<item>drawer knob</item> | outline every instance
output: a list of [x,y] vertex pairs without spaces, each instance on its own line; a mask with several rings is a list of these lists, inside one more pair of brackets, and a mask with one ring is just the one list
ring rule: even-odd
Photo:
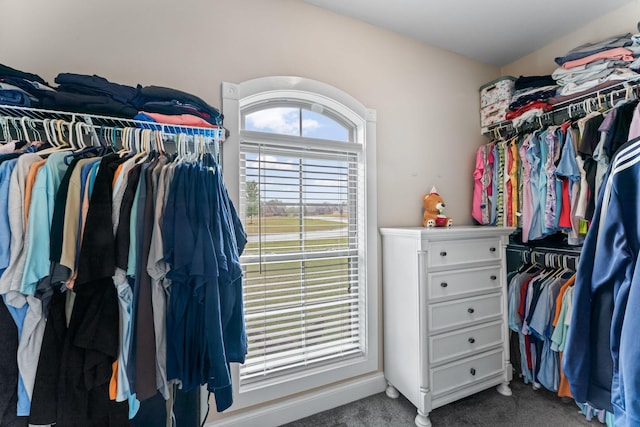
[[495,247],[491,247],[489,248],[490,252],[496,252],[496,248]]
[[492,280],[496,280],[497,278],[497,276],[493,275],[491,275],[490,278]]
[[468,308],[467,312],[470,314],[473,314],[475,310],[473,309],[475,308]]
[[445,251],[441,251],[440,254],[440,256],[447,256],[447,252]]
[[470,344],[474,344],[475,343],[475,339],[472,337],[471,336],[468,340],[468,341]]
[[471,368],[470,371],[471,375],[474,376],[475,376],[476,372],[475,368]]
[[448,283],[444,282],[443,282],[439,285],[443,288],[444,288],[448,287]]

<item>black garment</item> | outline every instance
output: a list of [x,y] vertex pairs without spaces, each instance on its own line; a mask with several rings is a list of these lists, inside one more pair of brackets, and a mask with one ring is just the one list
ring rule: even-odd
[[87,426],[92,425],[109,425],[108,420],[112,417],[111,413],[114,409],[109,398],[109,383],[112,372],[112,365],[117,357],[119,332],[118,328],[119,316],[117,294],[111,277],[91,281],[78,287],[71,317],[64,344],[60,367],[60,378],[58,390],[58,412],[57,420],[59,425]]
[[128,266],[128,259],[130,239],[130,215],[142,169],[142,165],[135,165],[129,172],[127,178],[127,184],[121,204],[119,221],[116,233],[115,242],[115,266],[126,271]]
[[598,195],[595,192],[595,184],[597,168],[597,163],[593,158],[593,154],[600,140],[600,133],[598,130],[605,117],[601,115],[597,115],[590,119],[585,123],[584,130],[578,152],[582,157],[584,161],[584,168],[586,175],[586,179],[589,190],[589,194],[587,206],[584,218],[590,221],[593,217],[595,210],[595,201]]
[[[72,343],[79,351],[69,352],[73,356],[82,356],[75,367],[71,356],[66,377],[81,381],[85,391],[88,390],[88,410],[84,414],[76,409],[77,414],[104,425],[116,426],[127,419],[128,406],[120,404],[116,405],[109,400],[109,384],[112,373],[112,365],[117,357],[119,344],[119,313],[117,293],[112,278],[115,272],[115,239],[113,234],[112,209],[112,184],[116,168],[127,159],[114,155],[110,155],[102,158],[90,202],[84,229],[84,236],[79,254],[77,276],[74,287],[76,298],[67,335],[73,337]],[[74,389],[69,389],[72,395],[64,400],[72,404],[75,399],[81,408],[84,402]],[[73,408],[67,407],[65,411],[74,412]]]
[[30,73],[21,71],[7,66],[0,63],[0,76],[15,77],[22,78],[27,80],[34,81],[38,82],[42,84],[48,84],[41,77],[35,74]]
[[129,105],[117,101],[107,96],[96,96],[57,91],[42,97],[41,103],[44,108],[74,112],[113,116],[127,118],[133,118],[137,113],[137,109]]
[[[591,367],[590,371],[592,376],[589,382],[587,393],[588,403],[594,407],[604,409],[610,412],[614,412],[611,402],[611,380],[613,376],[613,362],[610,350],[610,337],[608,333],[602,334],[597,340],[593,335],[590,340],[591,362]],[[614,307],[612,286],[605,286],[598,290],[592,297],[593,302],[591,320],[591,331],[610,331]]]
[[615,153],[619,150],[621,146],[627,142],[629,131],[633,116],[633,112],[638,102],[637,100],[628,102],[617,108],[617,113],[610,130],[607,134],[607,137],[604,144],[604,149],[609,159],[613,159]]
[[[136,415],[131,421],[130,426],[133,427],[141,427],[162,426],[166,425],[167,416],[166,407],[166,403],[161,394],[157,393],[151,397],[151,398],[141,401],[140,407]],[[176,424],[181,427],[184,425],[182,424]],[[196,426],[199,424],[193,424]]]
[[53,295],[49,304],[46,324],[35,381],[31,404],[31,410],[29,420],[30,424],[42,425],[55,423],[57,419],[58,390],[60,367],[63,347],[67,332],[65,314],[65,303],[66,297],[57,286],[53,291]]
[[556,88],[553,89],[540,91],[530,94],[519,97],[518,99],[510,104],[508,108],[511,111],[515,111],[531,102],[536,101],[545,101],[552,97],[556,96]]
[[197,110],[206,113],[210,116],[209,122],[213,124],[221,125],[223,117],[219,110],[208,104],[200,98],[188,93],[174,89],[155,86],[146,86],[141,89],[135,104],[140,110],[154,112],[147,108],[147,104],[154,101],[176,101],[179,103],[186,104],[193,107]]
[[27,427],[27,417],[17,417],[17,407],[18,367],[17,362],[18,334],[16,325],[11,315],[6,307],[2,298],[0,298],[0,341],[2,344],[0,347],[0,383],[3,387],[0,387],[0,426],[23,427]]
[[585,220],[591,221],[595,212],[595,203],[598,196],[595,192],[595,187],[597,167],[597,161],[594,160],[593,157],[583,157],[584,165],[583,165],[585,172],[587,185],[589,189],[589,192],[586,210],[585,213]]
[[61,258],[63,239],[64,220],[66,207],[66,201],[68,194],[69,185],[71,176],[80,158],[74,158],[70,163],[62,179],[55,197],[54,208],[52,219],[50,241],[50,261],[53,263],[59,263]]
[[96,75],[86,75],[70,73],[61,73],[55,78],[55,82],[60,85],[59,90],[67,92],[88,95],[103,96],[107,96],[119,102],[131,105],[131,103],[137,95],[138,89],[136,88],[111,82],[104,78]]
[[137,220],[138,240],[136,278],[134,288],[134,300],[135,322],[133,326],[132,342],[135,347],[135,368],[136,372],[135,391],[139,400],[143,401],[152,397],[157,393],[156,364],[156,355],[151,280],[146,268],[150,249],[153,225],[154,203],[152,180],[152,173],[158,163],[157,159],[144,167],[140,183],[140,192],[138,204]]
[[578,152],[585,155],[592,156],[600,140],[600,133],[598,130],[600,126],[604,120],[604,116],[599,114],[600,115],[595,116],[590,119],[585,123],[580,145],[578,148]]
[[61,426],[122,426],[126,422],[128,409],[127,404],[117,404],[109,400],[109,383],[112,372],[112,365],[117,357],[119,341],[119,316],[118,299],[112,277],[114,273],[114,241],[111,217],[112,183],[116,166],[125,160],[115,155],[103,157],[96,178],[87,216],[83,240],[78,259],[78,274],[74,285],[75,299],[68,327],[66,327],[65,306],[65,296],[55,289],[50,307],[36,379],[33,404],[37,405],[31,416],[41,424],[56,423]]
[[107,277],[111,278],[115,272],[115,240],[113,232],[112,209],[112,183],[116,169],[120,164],[125,162],[127,158],[121,158],[117,155],[112,154],[102,158],[95,181],[84,228],[84,237],[81,245],[74,290],[90,281]]
[[514,84],[514,90],[519,90],[527,88],[532,88],[548,86],[556,85],[556,81],[552,77],[551,75],[544,75],[542,76],[521,76],[517,78]]

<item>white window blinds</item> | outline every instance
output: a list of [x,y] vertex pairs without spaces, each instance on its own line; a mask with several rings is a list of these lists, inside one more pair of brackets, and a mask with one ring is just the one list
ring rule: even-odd
[[364,353],[364,223],[364,176],[360,145],[349,142],[324,141],[292,136],[267,137],[244,131],[240,147],[240,210],[248,236],[248,244],[241,260],[245,275],[244,286],[245,317],[249,349],[245,364],[240,367],[241,386],[314,367],[341,361]]

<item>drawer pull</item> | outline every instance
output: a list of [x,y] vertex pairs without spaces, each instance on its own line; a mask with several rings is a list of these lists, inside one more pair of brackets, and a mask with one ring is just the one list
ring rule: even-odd
[[447,256],[447,252],[445,251],[441,251],[440,254],[440,256]]
[[496,248],[495,247],[491,247],[489,248],[490,252],[494,253],[492,252],[496,252]]
[[470,314],[473,314],[475,310],[473,309],[475,308],[468,308],[467,312]]
[[491,280],[496,280],[497,278],[497,276],[493,275],[491,276],[490,277]]
[[444,282],[443,282],[439,285],[443,288],[444,288],[448,287],[448,283]]
[[475,376],[476,372],[475,368],[471,368],[470,371],[471,375],[474,376]]
[[472,337],[471,336],[468,340],[468,341],[470,344],[474,344],[475,343],[475,339]]

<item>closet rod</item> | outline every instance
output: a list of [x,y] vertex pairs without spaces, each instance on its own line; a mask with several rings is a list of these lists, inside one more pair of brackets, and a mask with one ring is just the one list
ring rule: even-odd
[[101,127],[108,127],[121,128],[128,127],[145,129],[158,130],[168,134],[176,134],[181,133],[189,135],[199,135],[211,138],[219,142],[223,142],[225,138],[225,129],[221,127],[209,128],[158,123],[84,113],[79,113],[24,107],[4,105],[0,105],[0,116],[5,116],[10,119],[18,120],[24,117],[39,121],[46,119],[52,119],[63,120],[70,123],[75,122],[82,121],[88,125],[98,128]]
[[562,257],[564,259],[570,259],[574,262],[574,266],[577,267],[580,256],[580,249],[564,248],[558,248],[539,246],[541,247],[531,246],[527,246],[515,244],[509,244],[506,248],[507,251],[518,253],[523,262],[526,262],[530,261],[540,263],[538,257],[540,256],[546,260],[546,255],[550,255]]

